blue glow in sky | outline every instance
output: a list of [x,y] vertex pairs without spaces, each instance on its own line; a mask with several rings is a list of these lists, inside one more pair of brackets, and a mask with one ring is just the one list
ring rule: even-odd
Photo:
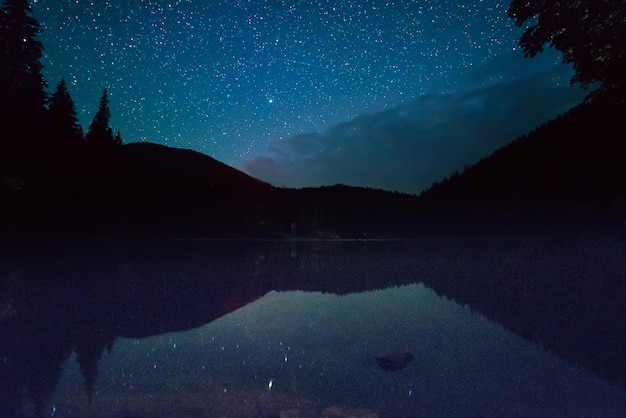
[[[40,0],[31,3],[43,30],[45,76],[52,88],[64,76],[75,101],[82,125],[87,127],[97,108],[103,87],[109,90],[113,130],[120,130],[125,142],[147,141],[200,151],[226,163],[266,178],[277,174],[255,171],[257,159],[274,158],[277,147],[304,134],[321,133],[364,114],[373,114],[418,100],[425,94],[447,95],[504,82],[520,75],[502,72],[500,67],[486,74],[482,69],[502,57],[514,61],[523,59],[516,46],[520,31],[507,16],[508,1],[493,0],[471,1],[415,0],[411,1],[371,0],[352,1],[344,0],[228,0],[220,1],[180,0],[72,1]],[[299,186],[320,182],[300,171],[301,182],[293,185],[288,178],[271,180],[276,183]],[[397,184],[382,181],[377,186],[400,189]],[[350,178],[330,177],[329,182],[350,182]],[[548,65],[559,65],[557,56]],[[564,79],[557,77],[555,82],[562,84]]]

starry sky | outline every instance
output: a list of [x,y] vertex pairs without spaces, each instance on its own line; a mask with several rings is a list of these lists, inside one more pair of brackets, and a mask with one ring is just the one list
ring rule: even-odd
[[274,184],[296,187],[341,183],[417,192],[466,164],[471,163],[580,101],[585,94],[567,84],[572,70],[560,65],[560,56],[551,50],[529,61],[516,45],[521,32],[506,15],[509,1],[491,0],[179,0],[30,0],[42,28],[44,74],[52,90],[63,76],[75,101],[81,124],[86,129],[94,115],[103,89],[108,89],[114,131],[119,129],[125,142],[147,141],[199,151]]

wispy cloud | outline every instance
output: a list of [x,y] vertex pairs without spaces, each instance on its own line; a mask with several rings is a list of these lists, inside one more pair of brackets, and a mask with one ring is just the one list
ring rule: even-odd
[[571,70],[556,63],[547,53],[543,60],[529,65],[530,60],[508,57],[496,59],[468,75],[467,88],[454,94],[430,94],[389,110],[359,117],[351,121],[331,127],[325,132],[300,135],[275,143],[263,154],[243,164],[242,169],[252,175],[279,186],[298,187],[326,185],[340,183],[416,193],[467,165],[473,163],[519,136],[580,102],[584,95],[583,90],[568,86]]

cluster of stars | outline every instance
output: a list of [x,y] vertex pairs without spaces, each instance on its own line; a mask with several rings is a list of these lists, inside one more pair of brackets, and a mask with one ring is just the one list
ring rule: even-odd
[[43,30],[45,76],[52,86],[63,76],[69,84],[82,124],[87,125],[95,112],[103,88],[109,88],[113,128],[121,130],[125,142],[145,141],[198,150],[231,165],[265,148],[269,143],[302,133],[319,131],[362,114],[383,110],[429,92],[450,92],[462,89],[467,69],[482,64],[502,52],[514,50],[519,35],[505,13],[509,2],[498,0],[448,2],[443,0],[365,0],[361,1],[333,0],[247,0],[197,1],[186,0],[70,1],[37,0],[32,6]]

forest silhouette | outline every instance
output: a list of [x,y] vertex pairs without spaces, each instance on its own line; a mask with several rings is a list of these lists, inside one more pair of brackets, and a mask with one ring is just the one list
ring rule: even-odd
[[[105,87],[86,134],[78,122],[74,102],[63,78],[50,96],[46,93],[47,83],[42,74],[42,43],[37,39],[40,29],[27,0],[5,0],[0,19],[0,196],[4,203],[0,209],[0,227],[6,236],[35,234],[152,233],[188,236],[255,236],[291,237],[295,228],[301,236],[329,238],[338,237],[400,237],[491,230],[518,230],[559,224],[561,229],[584,224],[620,221],[624,205],[624,160],[626,156],[620,120],[624,113],[624,47],[607,34],[622,31],[626,25],[622,10],[609,0],[596,10],[587,2],[576,2],[576,7],[559,5],[564,10],[541,9],[539,2],[512,2],[509,12],[519,26],[534,16],[539,20],[525,32],[520,42],[529,57],[540,52],[546,43],[564,51],[564,63],[574,63],[575,77],[571,80],[593,90],[584,103],[522,137],[461,173],[457,173],[418,196],[340,185],[296,190],[276,188],[199,153],[146,143],[123,144],[121,133],[112,129],[108,95]],[[570,39],[554,28],[575,25],[585,13],[592,15],[597,28]]]
[[[0,237],[24,239],[28,244],[8,246],[8,257],[24,277],[42,289],[34,295],[24,291],[20,280],[6,280],[14,291],[7,300],[36,311],[6,326],[9,331],[2,337],[13,361],[5,373],[17,381],[2,386],[4,398],[14,401],[0,406],[5,416],[20,409],[25,386],[40,411],[49,399],[73,349],[83,374],[89,399],[93,396],[100,356],[122,335],[138,337],[192,327],[229,312],[232,300],[250,301],[272,289],[294,289],[345,293],[394,285],[403,265],[438,291],[473,306],[504,325],[609,378],[626,381],[621,334],[624,320],[623,239],[626,211],[626,144],[622,120],[626,109],[622,46],[609,37],[610,50],[596,42],[551,38],[550,31],[531,42],[534,31],[525,36],[530,56],[547,44],[573,51],[582,47],[575,81],[594,89],[585,102],[416,196],[379,190],[338,185],[294,190],[274,187],[200,153],[147,143],[123,144],[121,132],[114,133],[106,88],[97,103],[97,112],[85,133],[78,122],[75,107],[64,79],[48,98],[41,62],[43,45],[36,39],[40,29],[26,0],[5,0],[0,21]],[[306,266],[316,266],[320,259],[329,264],[318,270],[293,266],[290,274],[276,274],[284,265],[283,254],[295,254],[296,240],[279,244],[293,247],[275,254],[250,251],[247,259],[220,242],[217,249],[200,258],[148,247],[145,240],[110,245],[111,251],[70,248],[68,260],[80,264],[66,278],[53,251],[46,264],[33,249],[31,236],[46,237],[141,234],[187,237],[371,238],[546,235],[557,232],[559,238],[508,241],[450,240],[424,241],[417,254],[377,253],[363,261],[343,264],[342,258],[312,257]],[[552,22],[534,1],[513,2],[510,12],[520,23],[543,12],[539,25]],[[567,240],[578,258],[572,260],[562,248],[561,234],[582,233],[610,234],[611,240]],[[196,316],[173,319],[166,303],[197,309]],[[205,278],[209,269],[219,288],[227,280],[234,295],[220,295]],[[626,25],[623,14],[612,14],[591,21],[612,22],[619,32]],[[52,339],[46,317],[66,324],[66,329]],[[589,65],[585,49],[592,44],[603,65]],[[598,31],[583,27],[597,39],[606,40],[610,27],[603,23]],[[188,284],[178,280],[197,262],[197,279]],[[153,306],[171,322],[141,312],[143,306]],[[28,329],[33,340],[13,341],[21,329]],[[327,273],[329,287],[319,287],[320,270]],[[506,257],[515,259],[511,271],[500,268]],[[249,265],[260,266],[264,274],[249,276]],[[59,274],[58,282],[39,279]],[[164,273],[171,279],[154,286]],[[133,321],[143,313],[147,322]],[[572,7],[591,4],[583,0]],[[611,0],[601,5],[622,4]],[[344,281],[335,279],[340,270]],[[307,259],[288,256],[290,261]]]
[[89,148],[104,149],[121,145],[121,134],[114,135],[109,123],[110,113],[106,88],[104,91],[98,109],[86,135],[79,125],[74,103],[69,93],[65,80],[60,80],[53,94],[49,97],[45,90],[48,85],[42,74],[43,66],[41,62],[43,46],[37,37],[41,30],[38,22],[32,15],[32,10],[26,0],[8,0],[5,4],[0,15],[0,42],[1,50],[0,81],[3,94],[0,100],[0,120],[3,132],[1,144],[2,156],[5,164],[11,162],[22,163],[26,160],[34,159],[37,154],[45,154],[42,158],[66,157],[72,154],[79,154]]

